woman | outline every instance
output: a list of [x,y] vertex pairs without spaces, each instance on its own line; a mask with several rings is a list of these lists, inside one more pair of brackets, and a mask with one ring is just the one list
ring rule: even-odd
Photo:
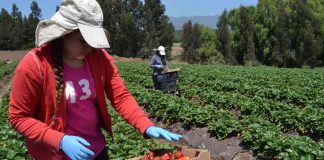
[[162,90],[161,80],[162,82],[164,77],[161,73],[167,66],[167,62],[166,58],[165,49],[163,46],[159,46],[157,50],[155,49],[152,57],[150,63],[150,67],[154,69],[153,70],[152,79],[154,84],[154,88],[157,89]]
[[100,159],[108,159],[107,151],[105,147],[105,139],[101,131],[103,127],[113,139],[111,119],[106,107],[106,96],[118,113],[144,136],[154,138],[164,138],[171,141],[178,140],[183,137],[154,126],[125,87],[111,56],[103,48],[108,48],[109,44],[102,27],[103,17],[102,11],[98,3],[94,0],[62,0],[59,11],[50,19],[41,21],[38,25],[36,31],[36,43],[37,47],[30,51],[17,66],[12,85],[9,108],[9,120],[13,128],[25,137],[27,150],[32,159]]

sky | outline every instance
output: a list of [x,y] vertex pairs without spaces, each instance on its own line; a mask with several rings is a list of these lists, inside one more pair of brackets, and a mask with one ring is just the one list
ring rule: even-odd
[[[166,9],[165,12],[166,15],[175,17],[188,16],[202,16],[221,15],[224,9],[228,10],[239,7],[241,5],[256,5],[259,0],[160,0],[165,6]],[[15,3],[24,16],[30,14],[30,5],[33,0],[0,0],[0,8],[5,8],[10,14],[11,12],[12,4]],[[60,4],[60,0],[36,0],[39,6],[42,10],[42,18],[46,19],[51,17],[55,12],[56,6]]]

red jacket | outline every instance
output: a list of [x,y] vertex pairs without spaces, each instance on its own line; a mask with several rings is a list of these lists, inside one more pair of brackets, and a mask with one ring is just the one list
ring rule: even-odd
[[[61,140],[64,135],[66,106],[66,100],[63,93],[61,103],[57,106],[59,107],[56,121],[52,121],[56,102],[55,93],[56,91],[55,86],[56,84],[53,66],[51,46],[47,45],[40,48],[36,48],[30,51],[20,62],[16,69],[12,84],[12,88],[10,96],[9,113],[9,119],[11,126],[26,138],[26,146],[31,157],[38,159],[62,159],[63,152],[58,148]],[[101,114],[101,118],[102,126],[112,137],[111,118],[107,110],[106,96],[119,114],[129,123],[143,134],[147,128],[153,124],[142,111],[136,101],[125,87],[123,82],[118,73],[117,69],[111,56],[103,49],[96,49],[86,57],[95,83],[98,107]]]

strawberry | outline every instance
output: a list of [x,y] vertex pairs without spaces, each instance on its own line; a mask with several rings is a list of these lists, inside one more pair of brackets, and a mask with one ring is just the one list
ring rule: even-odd
[[149,157],[146,155],[144,155],[141,160],[149,160]]
[[167,153],[163,155],[160,157],[160,160],[170,160],[170,158],[168,154]]
[[172,158],[174,156],[173,152],[168,152],[169,157]]
[[183,153],[181,151],[177,151],[176,154],[176,158],[179,158],[177,159],[184,157]]
[[149,157],[150,158],[154,158],[155,154],[154,156],[154,152],[149,152],[148,158]]

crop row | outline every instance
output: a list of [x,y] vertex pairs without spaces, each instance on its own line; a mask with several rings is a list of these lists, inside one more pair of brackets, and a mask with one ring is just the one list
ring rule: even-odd
[[[181,67],[179,85],[187,89],[193,87],[200,88],[201,90],[218,91],[239,93],[248,97],[252,98],[256,96],[271,100],[278,101],[289,104],[295,107],[302,107],[308,105],[323,108],[324,106],[324,72],[320,69],[314,70],[288,69],[266,68],[267,67],[254,68],[231,66],[196,65],[176,65],[172,67]],[[125,73],[134,73],[134,75],[150,77],[151,71],[147,64],[141,63],[128,63],[119,66]],[[150,79],[146,79],[147,85]]]
[[[256,95],[253,98],[236,92],[228,91],[216,91],[212,89],[202,88],[187,80],[188,81],[181,80],[188,84],[192,84],[191,86],[187,86],[182,83],[179,83],[179,89],[182,97],[199,104],[200,106],[204,106],[204,108],[212,106],[217,109],[231,110],[237,112],[240,116],[255,115],[268,119],[271,122],[276,124],[284,132],[297,132],[303,135],[312,135],[316,137],[324,134],[324,110],[321,108],[317,108],[309,104],[307,106],[299,107],[295,107],[291,104],[271,99],[267,99],[264,97]],[[126,70],[122,70],[126,81],[135,84],[141,84],[144,88],[148,88],[152,87],[152,82],[148,75],[138,74],[130,69],[138,70],[138,67],[143,67],[142,64],[139,65],[135,63],[134,66],[128,66],[131,64],[122,64],[120,68]],[[197,76],[197,80],[203,76]],[[212,69],[208,71],[212,73]],[[185,75],[179,75],[182,77]]]
[[[316,142],[308,137],[296,135],[290,136],[285,136],[286,134],[280,131],[280,129],[275,125],[266,120],[256,116],[246,116],[239,120],[234,114],[229,111],[220,109],[218,110],[212,107],[207,106],[203,108],[185,99],[179,98],[161,93],[157,91],[134,86],[131,84],[127,84],[130,90],[142,105],[154,116],[161,119],[167,123],[172,123],[178,121],[182,122],[189,126],[197,125],[195,126],[207,127],[211,133],[221,138],[242,135],[243,139],[247,146],[256,152],[260,156],[266,158],[287,158],[296,156],[299,157],[313,157],[313,159],[321,159],[324,154],[324,145]],[[264,137],[269,131],[274,134],[271,145],[267,143],[270,137]],[[259,127],[261,122],[268,124],[262,126],[262,128]],[[262,143],[253,143],[257,141]],[[268,131],[268,132],[261,132],[263,131]]]
[[[155,116],[167,122],[181,121],[189,125],[207,126],[211,132],[219,138],[229,137],[235,135],[241,135],[245,143],[262,157],[269,158],[287,158],[294,159],[294,157],[313,159],[321,159],[324,154],[323,144],[320,137],[323,133],[323,108],[314,106],[308,101],[305,107],[304,104],[288,103],[288,101],[278,101],[278,99],[255,95],[253,96],[243,94],[234,90],[214,90],[202,85],[213,84],[204,78],[207,77],[204,73],[213,73],[213,69],[203,70],[196,66],[191,68],[187,65],[184,70],[192,74],[182,74],[183,70],[180,73],[179,89],[181,96],[179,97],[164,94],[158,91],[152,90],[152,82],[150,76],[150,70],[146,64],[134,63],[118,63],[122,77],[125,79],[128,87],[141,104]],[[242,83],[250,81],[256,81],[251,84],[257,84],[257,79],[251,80],[247,77],[253,77],[253,71],[249,72],[247,67],[245,73],[247,75]],[[320,139],[318,143],[306,136],[305,135],[315,134]],[[230,75],[234,72],[230,70],[226,73],[222,73],[228,77],[231,82]],[[306,99],[317,99],[316,96],[321,98],[318,92],[315,96]],[[292,83],[297,89],[301,83],[296,82]],[[225,70],[229,68],[235,69],[235,68],[223,66],[220,70]],[[190,79],[185,79],[186,76],[197,77]],[[276,80],[268,79],[274,84]],[[320,73],[319,80],[323,77]],[[317,86],[323,84],[317,82]],[[266,132],[273,136],[266,135]],[[297,79],[302,77],[295,76]],[[289,74],[287,70],[285,74]],[[301,136],[296,132],[300,132]]]
[[3,61],[0,61],[0,82],[5,83],[9,80],[8,77],[8,76],[12,74],[16,67],[18,63],[18,62],[7,63]]

